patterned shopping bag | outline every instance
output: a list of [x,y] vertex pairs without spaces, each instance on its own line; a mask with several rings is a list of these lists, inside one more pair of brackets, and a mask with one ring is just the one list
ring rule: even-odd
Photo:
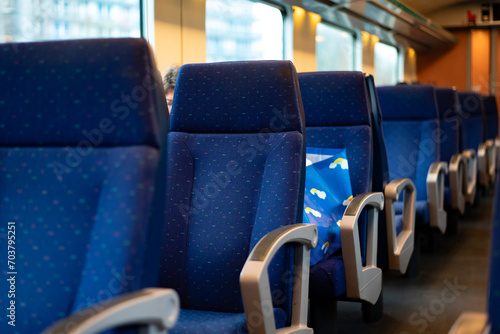
[[304,223],[316,224],[318,228],[318,246],[311,251],[311,266],[342,248],[341,247],[340,238],[340,226],[343,215],[346,208],[352,198],[352,193],[349,175],[348,164],[345,149],[330,149],[306,147],[306,183],[304,201]]

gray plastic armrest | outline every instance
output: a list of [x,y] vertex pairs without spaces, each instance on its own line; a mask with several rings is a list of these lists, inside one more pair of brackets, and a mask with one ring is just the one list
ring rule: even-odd
[[451,334],[469,334],[473,333],[480,334],[486,334],[490,333],[490,326],[488,323],[488,318],[486,313],[472,312],[463,312],[455,322],[451,328],[448,333]]
[[[283,333],[312,334],[313,330],[307,327],[310,249],[316,246],[318,239],[317,225],[309,224],[292,224],[273,230],[259,241],[250,254],[240,274],[240,282],[247,325],[249,332],[257,334],[272,333]],[[276,330],[273,311],[272,297],[268,273],[269,264],[276,253],[286,243],[294,243],[295,260],[294,265],[293,300],[291,326]]]
[[[347,297],[359,299],[375,304],[380,295],[382,287],[382,271],[377,266],[378,213],[384,206],[384,195],[379,192],[377,193],[366,193],[355,196],[346,209],[340,227],[341,240],[345,271]],[[367,234],[366,257],[366,266],[362,265],[360,242],[358,224],[358,220],[361,213],[366,206],[367,208]]]
[[465,158],[467,162],[466,166],[466,170],[464,172],[467,178],[466,189],[466,202],[473,205],[474,201],[477,187],[477,158],[475,150],[469,149],[462,153]]
[[495,180],[496,170],[496,156],[497,158],[496,151],[495,140],[490,139],[485,142],[486,153],[487,163],[488,185],[489,185],[493,184]]
[[499,155],[500,157],[500,138],[498,137],[496,137],[494,141],[494,144],[497,158]]
[[486,143],[480,143],[477,151],[477,155],[479,174],[479,184],[485,187],[488,187],[489,182],[488,169],[488,159],[487,157],[488,155]]
[[443,234],[446,230],[447,218],[446,212],[444,209],[444,184],[445,176],[448,172],[447,162],[434,162],[430,167],[427,176],[427,191],[430,222],[430,226],[438,228]]
[[[400,271],[403,275],[406,271],[414,248],[415,226],[415,217],[416,191],[414,183],[409,178],[398,179],[391,182],[386,186],[384,191],[385,197],[386,222],[387,230],[388,251],[389,261],[389,269]],[[397,234],[396,228],[395,207],[394,203],[398,200],[400,193],[405,188],[403,203],[403,224],[401,232]]]
[[451,207],[458,210],[461,215],[463,215],[465,211],[466,192],[467,178],[467,159],[461,154],[456,154],[451,157],[449,165],[449,179],[450,183],[451,203]]
[[87,308],[57,322],[41,334],[84,334],[99,333],[105,330],[125,325],[143,325],[147,326],[146,334],[166,334],[168,329],[171,329],[177,321],[180,311],[179,298],[176,292],[171,289],[150,288],[122,295]]

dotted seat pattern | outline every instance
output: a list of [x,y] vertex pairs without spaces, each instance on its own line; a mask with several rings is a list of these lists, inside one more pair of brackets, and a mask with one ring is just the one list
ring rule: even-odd
[[440,140],[438,136],[440,131],[439,122],[439,116],[434,87],[427,85],[396,86],[378,87],[377,91],[383,118],[383,128],[388,155],[390,176],[391,180],[399,178],[409,178],[414,182],[417,193],[416,219],[418,224],[428,224],[429,220],[427,201],[426,177],[431,163],[440,161]]
[[[39,333],[56,321],[78,310],[116,295],[144,287],[148,278],[144,264],[148,256],[148,239],[152,224],[150,217],[160,151],[158,113],[166,112],[165,102],[161,103],[162,88],[149,45],[142,39],[105,39],[11,44],[1,44],[0,54],[0,243],[6,247],[8,222],[15,222],[15,266],[8,268],[7,256],[0,257],[0,267],[4,278],[9,270],[16,272],[16,327],[8,325],[9,318],[0,316],[0,333]],[[5,310],[11,301],[5,293],[0,296],[0,307]],[[7,292],[10,287],[6,279],[2,279],[0,289]]]
[[[304,203],[298,200],[303,193],[305,148],[303,108],[295,69],[289,61],[254,61],[183,65],[180,69],[175,91],[168,140],[167,222],[164,229],[161,271],[161,285],[176,288],[181,298],[181,317],[173,333],[197,332],[201,333],[230,332],[246,332],[239,282],[240,272],[250,251],[265,234],[281,226],[295,223]],[[284,274],[290,263],[289,249],[285,247],[275,257],[269,269],[277,326],[281,327],[290,321],[290,283]]]

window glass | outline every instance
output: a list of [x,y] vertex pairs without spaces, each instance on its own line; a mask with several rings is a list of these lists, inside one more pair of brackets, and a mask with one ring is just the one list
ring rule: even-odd
[[245,0],[206,0],[206,42],[207,62],[223,61],[271,59],[278,60],[284,59],[283,36],[283,18],[282,13],[278,8],[262,3]]
[[378,86],[393,85],[397,84],[398,78],[398,51],[396,47],[392,46],[379,42],[375,44],[374,53],[375,81]]
[[141,0],[14,0],[1,0],[2,6],[0,10],[0,42],[19,42],[84,38],[117,37],[141,37]]
[[340,29],[330,25],[326,24],[320,22],[317,26],[316,31],[316,63],[318,71],[329,71],[354,70],[354,36],[346,30]]

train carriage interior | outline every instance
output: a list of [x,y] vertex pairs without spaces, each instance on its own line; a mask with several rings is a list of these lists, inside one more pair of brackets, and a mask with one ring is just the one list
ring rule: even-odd
[[0,314],[0,333],[24,334],[97,333],[302,333],[429,333],[500,333],[500,147],[499,124],[500,96],[500,0],[0,0]]

